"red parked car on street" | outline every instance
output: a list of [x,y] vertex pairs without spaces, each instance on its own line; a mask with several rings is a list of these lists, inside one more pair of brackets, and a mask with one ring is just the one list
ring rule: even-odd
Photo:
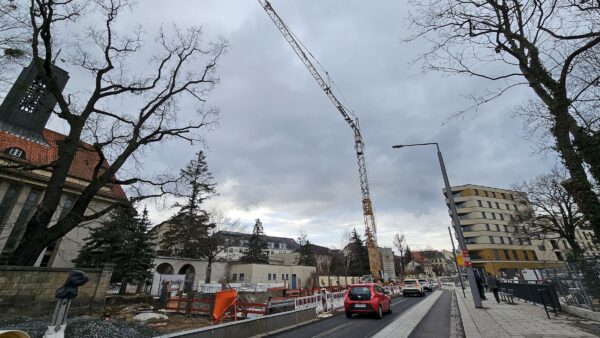
[[390,313],[392,312],[390,295],[379,285],[374,283],[367,283],[365,284],[356,284],[349,286],[348,290],[345,297],[344,304],[345,313],[347,318],[351,318],[354,313],[368,313],[375,314],[379,320],[383,317],[383,313]]

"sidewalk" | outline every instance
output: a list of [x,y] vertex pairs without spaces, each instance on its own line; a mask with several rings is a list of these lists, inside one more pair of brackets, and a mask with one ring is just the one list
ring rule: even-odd
[[515,298],[515,305],[511,305],[504,302],[498,304],[491,293],[486,293],[487,300],[483,302],[484,309],[475,309],[468,287],[466,291],[466,298],[464,298],[459,287],[455,291],[466,338],[492,337],[597,337],[572,325],[574,318],[560,313],[556,318],[551,311],[549,320],[542,306],[536,306]]

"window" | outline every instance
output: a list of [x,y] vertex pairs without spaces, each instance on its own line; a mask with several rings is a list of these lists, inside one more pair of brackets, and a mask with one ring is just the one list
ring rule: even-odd
[[491,244],[495,244],[494,237],[492,236],[488,236],[489,240],[490,245]]
[[474,189],[475,195],[479,196],[479,191],[476,189]]
[[240,281],[244,281],[245,278],[245,274],[244,273],[240,273],[239,275],[239,279]]
[[511,258],[508,250],[502,250],[504,251],[505,258],[506,260],[510,260],[513,258]]
[[504,232],[508,232],[508,227],[506,225],[502,225]]
[[556,256],[559,261],[563,261],[564,259],[561,252],[555,252]]
[[511,237],[507,237],[508,241],[508,242],[511,246],[513,243],[512,238]]
[[542,251],[546,251],[546,249],[544,245],[539,245],[538,248],[538,250]]
[[506,199],[506,197],[505,193],[501,193],[502,199]]
[[505,242],[504,237],[499,237],[500,241],[501,244],[505,244]]
[[10,214],[17,200],[19,195],[20,187],[16,185],[11,184],[8,188],[0,204],[0,234],[2,231],[3,227],[6,220]]
[[506,205],[506,209],[509,210],[510,210],[510,205],[508,204],[504,204]]
[[281,280],[285,280],[285,274],[282,274],[281,276]]
[[33,210],[37,204],[38,198],[41,194],[41,191],[33,189],[31,189],[17,218],[8,238],[4,248],[2,252],[12,252],[15,248],[18,243],[21,239],[25,230],[26,224]]
[[290,275],[286,274],[286,278],[284,279],[289,280],[289,276]]
[[496,232],[500,231],[499,225],[498,224],[494,224],[495,228],[495,231],[498,231]]
[[485,226],[485,230],[488,231],[490,231],[490,225],[488,224],[483,225]]
[[504,218],[503,214],[499,214],[501,220],[504,220]]
[[487,201],[487,204],[489,208],[493,208],[491,202],[489,201]]
[[478,204],[479,207],[483,207],[482,202],[481,200],[477,200]]
[[4,152],[9,155],[12,156],[24,159],[26,158],[25,152],[23,149],[16,147],[9,147],[11,148],[7,148]]
[[493,219],[496,219],[496,214],[495,213],[491,213]]
[[519,260],[517,253],[515,250],[512,250],[513,254],[515,258],[515,260]]
[[233,273],[235,274],[232,274],[232,281],[236,281],[237,279],[237,273]]
[[489,192],[485,191],[484,192],[485,197],[488,197],[488,193]]
[[500,206],[498,202],[495,202],[496,208],[499,209],[500,209]]
[[486,213],[485,212],[481,212],[481,215],[483,219],[484,219],[488,218],[486,217]]
[[499,251],[497,250],[493,250],[495,258],[495,260],[500,260]]

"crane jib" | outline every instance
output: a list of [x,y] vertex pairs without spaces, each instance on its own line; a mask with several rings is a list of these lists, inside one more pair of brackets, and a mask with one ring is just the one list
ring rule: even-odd
[[377,244],[376,233],[376,227],[369,190],[366,166],[366,162],[364,156],[364,145],[358,125],[358,119],[351,118],[342,104],[337,98],[330,87],[308,57],[304,50],[276,12],[268,0],[257,0],[260,4],[297,55],[301,60],[311,74],[354,132],[355,136],[355,148],[357,156],[361,191],[363,198],[362,203],[365,226],[365,235],[366,239],[371,273],[375,279],[381,278],[381,258]]

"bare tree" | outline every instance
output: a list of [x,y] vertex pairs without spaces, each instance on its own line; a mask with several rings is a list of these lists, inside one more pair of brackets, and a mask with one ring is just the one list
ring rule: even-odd
[[9,83],[8,76],[12,71],[14,66],[21,64],[29,53],[28,32],[27,18],[23,9],[18,6],[23,7],[23,2],[19,3],[13,0],[0,0],[0,90]]
[[416,11],[411,17],[411,23],[418,33],[408,40],[424,37],[432,43],[432,49],[419,57],[425,68],[448,73],[464,75],[491,81],[497,85],[497,89],[480,96],[473,96],[475,109],[514,88],[525,86],[531,88],[537,100],[523,112],[528,114],[529,123],[542,129],[550,134],[554,142],[553,147],[560,155],[571,178],[563,185],[570,192],[595,231],[596,236],[600,236],[600,203],[592,182],[586,172],[586,165],[596,184],[600,184],[600,117],[598,110],[600,99],[600,64],[599,60],[600,44],[600,9],[596,1],[563,0],[534,0],[530,1],[512,0],[411,0]]
[[203,256],[208,262],[205,275],[205,283],[210,283],[212,275],[212,264],[218,259],[221,254],[226,252],[231,247],[235,244],[226,237],[226,232],[234,232],[241,231],[242,227],[239,219],[234,220],[225,216],[220,210],[214,209],[209,212],[210,218],[210,222],[216,226],[208,230],[208,237],[202,242],[203,249],[202,247]]
[[408,248],[406,244],[406,239],[404,233],[398,234],[397,232],[394,236],[393,244],[397,251],[399,255],[400,264],[399,265],[400,269],[400,273],[403,277],[404,273],[404,268],[406,263],[405,260],[406,249]]
[[[69,127],[66,138],[58,143],[58,158],[37,168],[52,168],[51,175],[44,195],[27,224],[25,232],[18,246],[9,258],[10,265],[32,265],[45,247],[83,222],[93,220],[109,212],[114,206],[89,212],[89,204],[102,187],[112,184],[117,184],[130,187],[135,201],[145,198],[162,196],[172,188],[177,179],[168,176],[152,177],[140,170],[139,155],[151,145],[170,140],[202,141],[201,132],[215,123],[217,110],[204,108],[207,96],[219,80],[216,74],[217,63],[228,46],[222,39],[203,45],[201,28],[161,30],[152,48],[156,54],[147,61],[146,68],[152,71],[133,75],[130,64],[139,55],[144,53],[141,28],[127,36],[114,30],[115,20],[132,5],[126,0],[65,1],[30,0],[30,14],[31,50],[42,82],[58,102],[55,114]],[[54,43],[59,40],[54,34],[87,13],[104,16],[101,26],[94,22],[86,32],[86,38],[71,40],[72,54],[68,60],[72,67],[81,69],[92,77],[93,84],[87,93],[82,91],[69,94],[62,93],[53,76],[52,63],[57,54]],[[85,184],[69,212],[56,223],[49,227],[51,220],[57,209],[70,168],[78,151],[95,152],[99,161],[89,164],[93,169],[90,181]],[[193,117],[186,121],[177,102],[184,97],[195,101],[196,107]],[[35,166],[23,165],[20,170],[33,170]],[[126,101],[127,107],[118,104]]]
[[548,174],[539,176],[528,182],[524,182],[512,188],[520,193],[518,200],[518,210],[511,221],[511,225],[517,227],[524,227],[523,235],[528,238],[538,238],[543,240],[558,239],[565,239],[570,247],[574,256],[581,256],[583,251],[575,237],[576,229],[585,225],[585,219],[578,207],[572,195],[563,187],[562,182],[568,178],[565,171],[561,169],[554,169]]

